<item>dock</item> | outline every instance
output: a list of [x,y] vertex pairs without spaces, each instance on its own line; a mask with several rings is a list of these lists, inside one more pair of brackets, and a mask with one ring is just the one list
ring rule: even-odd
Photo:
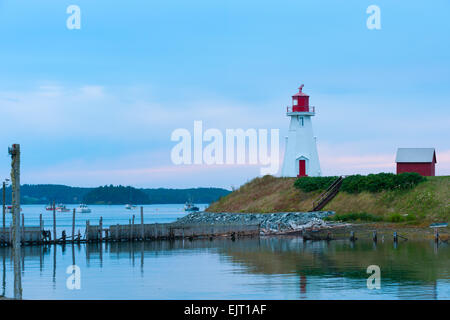
[[[101,217],[97,224],[93,224],[87,219],[84,233],[75,233],[75,219],[73,219],[72,234],[68,235],[64,229],[60,237],[55,237],[56,231],[56,224],[47,230],[43,226],[42,217],[40,226],[25,226],[21,225],[19,235],[20,242],[21,246],[28,245],[61,244],[71,243],[141,241],[167,240],[184,239],[192,240],[197,239],[210,239],[220,237],[230,238],[233,240],[237,238],[259,236],[260,232],[260,224],[180,224],[176,222],[170,223],[157,223],[147,224],[143,223],[143,214],[141,214],[142,220],[138,223],[134,224],[134,215],[129,224],[116,224],[105,228]],[[11,225],[10,227],[0,228],[0,246],[11,246],[13,237],[12,235],[13,229]]]

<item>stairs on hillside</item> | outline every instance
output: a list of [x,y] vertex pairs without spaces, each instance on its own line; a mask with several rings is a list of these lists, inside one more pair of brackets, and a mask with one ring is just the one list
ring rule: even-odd
[[343,178],[343,176],[341,176],[333,182],[328,188],[328,189],[319,196],[313,203],[313,209],[310,211],[318,211],[320,210],[328,204],[336,195],[339,191],[342,184]]

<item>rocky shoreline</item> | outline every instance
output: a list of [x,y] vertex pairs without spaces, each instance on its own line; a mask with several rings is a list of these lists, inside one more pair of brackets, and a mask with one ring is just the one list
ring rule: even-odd
[[177,219],[176,224],[236,224],[251,225],[260,224],[261,232],[265,234],[270,233],[274,233],[294,231],[299,231],[311,228],[319,229],[327,226],[327,223],[322,219],[335,213],[332,211],[318,211],[316,212],[297,212],[275,213],[224,213],[202,212],[191,213],[184,217]]
[[[222,213],[204,212],[191,213],[177,220],[173,225],[207,225],[211,224],[232,225],[260,225],[260,235],[285,235],[296,234],[305,231],[309,234],[309,231],[318,231],[314,233],[317,238],[324,239],[329,237],[333,240],[345,239],[349,239],[350,233],[355,232],[357,238],[363,240],[372,240],[373,235],[373,231],[377,230],[379,241],[392,241],[393,233],[396,232],[405,239],[416,240],[430,240],[434,239],[434,230],[428,226],[417,226],[394,223],[359,223],[329,222],[322,219],[335,213],[332,211],[319,211],[317,212],[297,212],[275,213],[234,213],[226,212]],[[441,241],[449,243],[450,235],[447,228],[441,228],[439,231]]]

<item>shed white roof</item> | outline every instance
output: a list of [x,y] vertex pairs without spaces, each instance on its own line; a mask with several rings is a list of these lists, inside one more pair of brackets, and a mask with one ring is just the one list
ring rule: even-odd
[[398,148],[396,158],[396,163],[426,163],[433,162],[433,159],[435,159],[435,148]]

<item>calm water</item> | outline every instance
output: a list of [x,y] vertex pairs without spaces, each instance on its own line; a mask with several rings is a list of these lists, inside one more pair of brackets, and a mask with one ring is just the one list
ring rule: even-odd
[[[444,243],[437,248],[433,242],[401,242],[395,247],[392,242],[379,243],[375,246],[370,242],[357,241],[354,245],[347,241],[315,242],[303,243],[300,238],[286,237],[263,237],[261,238],[230,240],[160,241],[141,243],[120,243],[37,247],[26,247],[22,249],[23,262],[22,283],[24,299],[450,299],[450,247]],[[84,228],[86,219],[90,219],[92,224],[102,215],[106,224],[127,223],[132,214],[139,215],[139,211],[127,211],[121,206],[93,206],[93,214],[80,215],[79,228]],[[170,222],[183,215],[181,205],[160,205],[145,207],[145,222]],[[0,293],[8,297],[13,297],[13,277],[10,248],[0,248],[0,276],[2,284]],[[381,269],[381,290],[368,290],[366,283],[368,275],[365,268],[370,265],[378,265]],[[69,276],[65,271],[74,263],[81,268],[81,290],[68,290],[65,284]],[[27,225],[37,222],[43,206],[26,206],[24,209]],[[58,218],[60,229],[70,229],[71,214],[59,213]],[[51,213],[43,213],[47,228],[51,227]]]

